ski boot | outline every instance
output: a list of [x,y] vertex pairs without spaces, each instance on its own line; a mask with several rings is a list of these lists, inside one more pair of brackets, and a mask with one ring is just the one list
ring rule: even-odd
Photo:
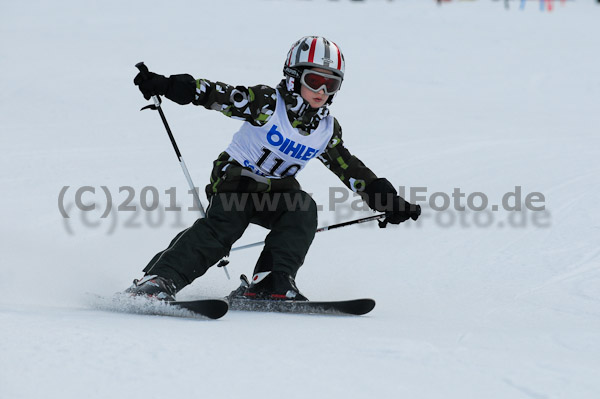
[[144,296],[150,298],[167,301],[175,301],[176,287],[172,280],[155,275],[147,275],[138,281],[137,279],[133,280],[133,285],[124,291],[125,294],[129,294],[132,296]]
[[240,276],[241,283],[239,288],[232,292],[229,297],[233,299],[243,299],[284,300],[305,301],[309,300],[303,295],[302,295],[296,286],[294,278],[290,275],[284,272],[277,271],[259,272],[253,276],[252,283],[250,283],[245,275]]

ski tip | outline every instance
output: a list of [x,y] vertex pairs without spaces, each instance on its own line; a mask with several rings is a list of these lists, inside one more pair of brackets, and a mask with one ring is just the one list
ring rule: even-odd
[[353,305],[346,309],[348,313],[355,315],[363,315],[368,313],[372,311],[376,304],[375,300],[368,298],[362,298],[364,299],[359,299],[348,301]]
[[224,316],[228,312],[229,308],[229,304],[227,301],[220,299],[205,299],[207,300],[189,301],[180,301],[172,302],[171,304],[178,307],[191,311],[200,315],[212,319],[218,319]]
[[227,301],[219,299],[213,299],[215,300],[211,300],[213,304],[211,311],[206,313],[206,316],[212,319],[218,319],[222,317],[227,313],[229,309],[229,305]]

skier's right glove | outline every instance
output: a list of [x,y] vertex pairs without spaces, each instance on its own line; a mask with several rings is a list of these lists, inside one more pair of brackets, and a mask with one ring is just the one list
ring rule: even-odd
[[151,97],[155,95],[165,95],[169,88],[169,80],[167,77],[151,72],[147,72],[145,73],[139,72],[134,79],[134,83],[139,89],[143,95],[146,100],[150,100]]
[[181,105],[189,104],[194,100],[196,92],[196,81],[190,74],[184,74],[172,75],[168,78],[164,76],[151,72],[143,73],[139,72],[134,79],[134,83],[142,93],[145,99],[148,100],[155,95],[162,95],[171,100]]

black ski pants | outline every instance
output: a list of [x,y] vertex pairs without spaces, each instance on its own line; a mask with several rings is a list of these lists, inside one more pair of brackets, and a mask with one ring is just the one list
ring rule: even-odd
[[317,226],[317,207],[315,202],[306,192],[299,190],[282,193],[219,193],[211,197],[206,217],[197,220],[192,226],[178,234],[166,249],[156,254],[143,271],[147,274],[154,274],[172,279],[179,290],[201,276],[213,265],[229,253],[232,246],[242,235],[250,223],[256,224],[271,230],[266,238],[264,247],[253,272],[268,271],[283,271],[295,277],[313,240]]

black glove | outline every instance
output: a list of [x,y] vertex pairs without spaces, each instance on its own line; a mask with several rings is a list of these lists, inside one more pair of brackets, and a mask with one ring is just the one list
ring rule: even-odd
[[157,74],[150,72],[143,74],[139,72],[134,79],[134,84],[138,86],[147,101],[154,95],[162,95],[171,100],[181,105],[189,104],[194,100],[196,89],[196,81],[191,75],[187,74],[172,75],[168,78],[162,75]]
[[399,224],[408,220],[408,219],[417,220],[421,213],[421,209],[420,205],[411,204],[402,198],[398,196],[394,198],[394,209],[390,211],[385,212],[386,216],[384,220],[379,222],[379,228],[385,228],[388,223],[395,224]]
[[145,99],[148,100],[155,95],[165,95],[169,88],[169,78],[162,75],[156,74],[151,72],[143,73],[139,72],[134,79],[134,83],[139,89],[142,93]]
[[421,209],[419,205],[410,204],[401,197],[397,195],[397,192],[391,183],[387,179],[379,178],[367,185],[364,191],[366,195],[366,201],[371,209],[381,212],[385,212],[386,216],[384,220],[379,223],[380,227],[385,228],[388,223],[394,224],[398,224],[410,219],[417,220],[421,213]]

